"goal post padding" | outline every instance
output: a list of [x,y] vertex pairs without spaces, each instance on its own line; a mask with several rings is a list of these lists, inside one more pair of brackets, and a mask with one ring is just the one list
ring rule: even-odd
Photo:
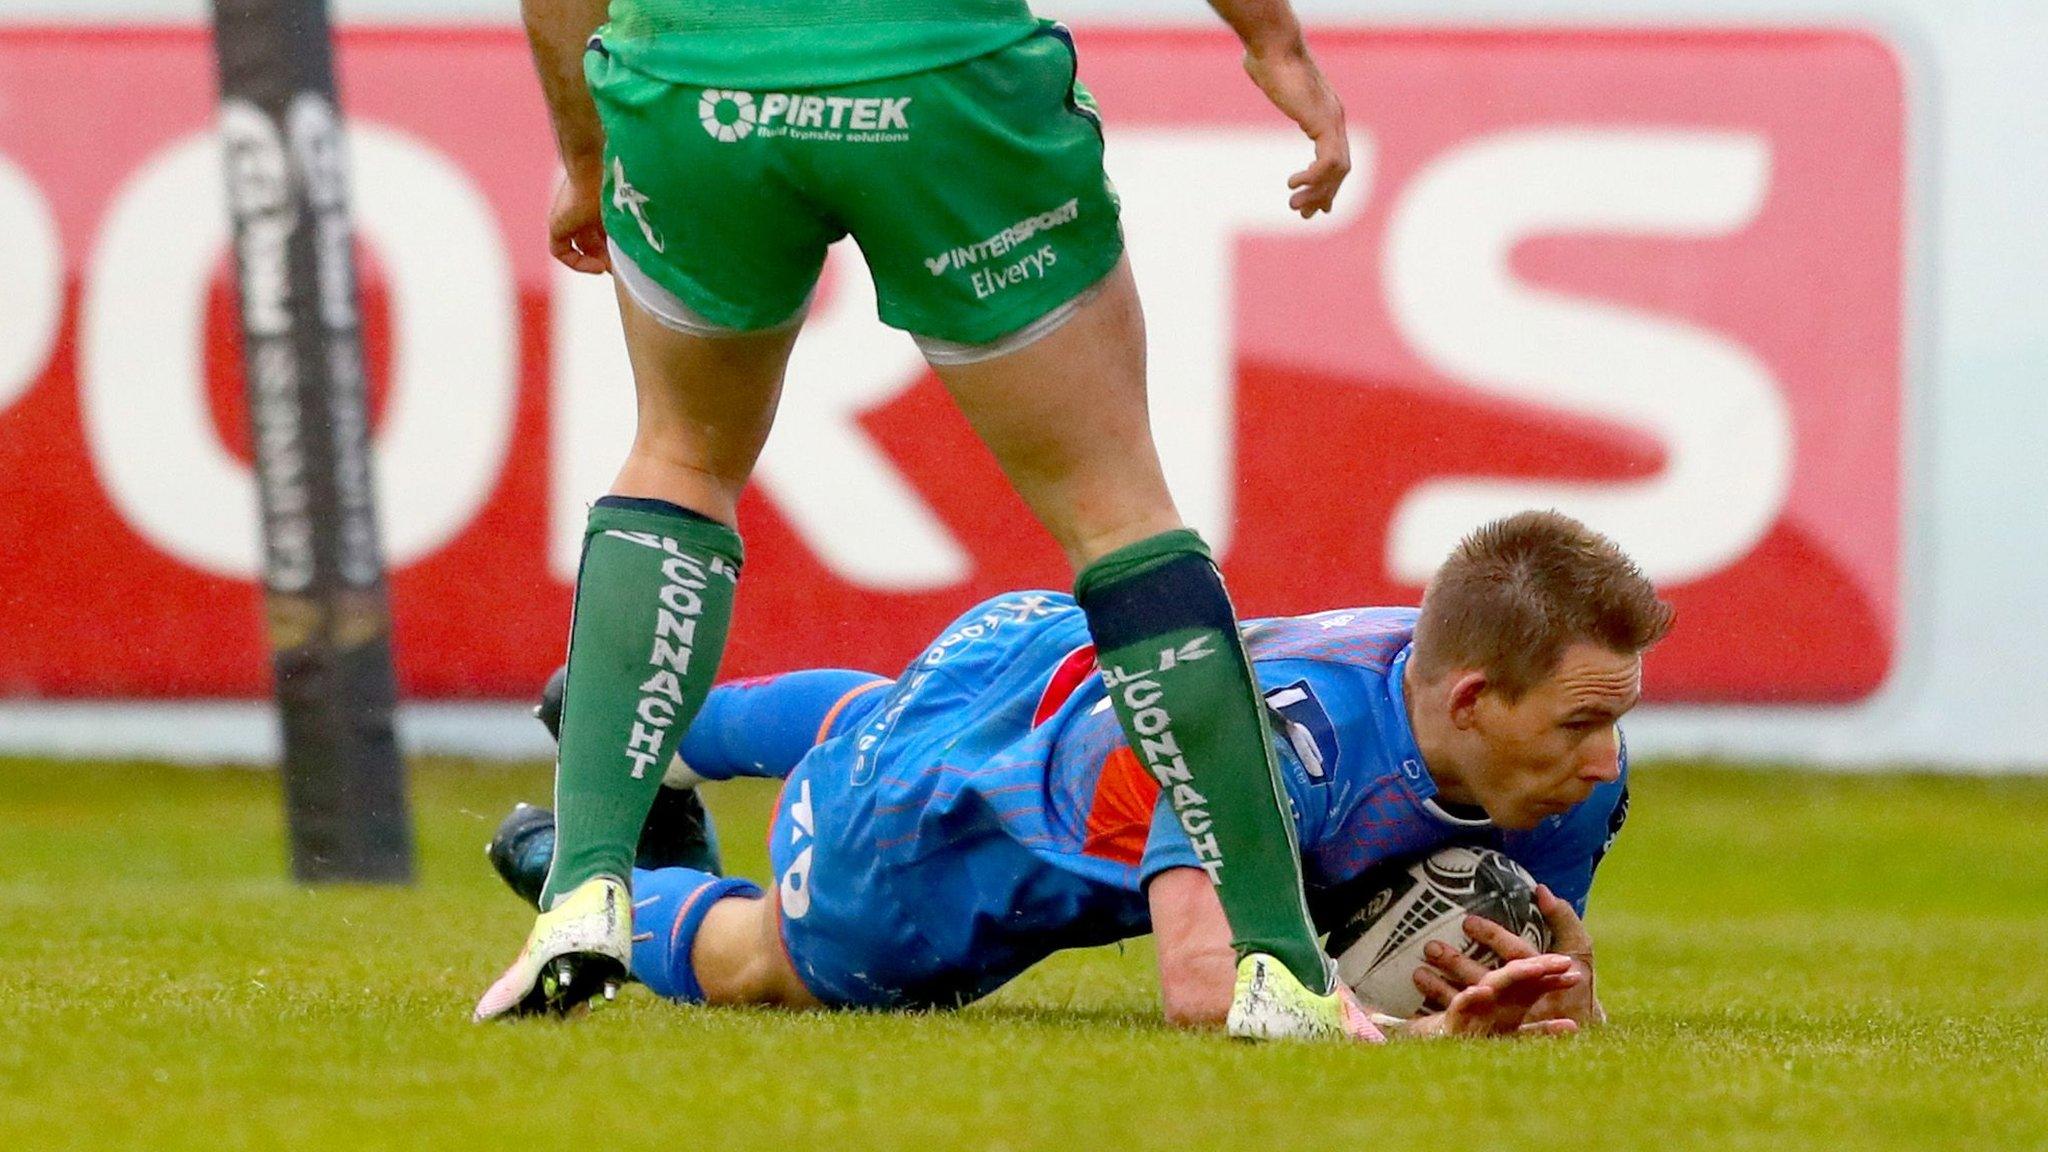
[[220,86],[220,130],[236,261],[245,381],[260,508],[265,609],[282,733],[282,779],[293,876],[302,881],[407,882],[413,874],[413,840],[404,769],[394,730],[395,686],[386,580],[374,512],[367,393],[349,207],[345,138],[335,90],[331,31],[324,0],[213,0],[214,34]]

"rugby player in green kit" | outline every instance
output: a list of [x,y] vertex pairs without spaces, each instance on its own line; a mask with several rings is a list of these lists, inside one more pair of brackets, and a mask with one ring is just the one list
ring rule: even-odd
[[[1228,1029],[1241,1037],[1378,1039],[1318,948],[1302,894],[1299,858],[1232,607],[1207,548],[1174,509],[1147,422],[1144,324],[1103,159],[1102,130],[1065,28],[1033,17],[1024,0],[610,0],[523,0],[524,15],[565,172],[549,216],[552,254],[577,272],[612,273],[637,390],[638,432],[615,482],[589,512],[576,591],[556,785],[557,845],[537,921],[519,957],[476,1006],[476,1018],[570,1010],[624,979],[631,951],[633,850],[673,752],[716,676],[742,561],[735,506],[770,429],[792,347],[829,244],[851,234],[874,276],[881,321],[909,333],[1020,495],[1067,553],[1113,708],[1215,884],[1240,962]],[[1342,107],[1312,59],[1287,0],[1210,0],[1244,43],[1249,77],[1312,141],[1314,161],[1287,181],[1302,217],[1328,210],[1350,166]]]

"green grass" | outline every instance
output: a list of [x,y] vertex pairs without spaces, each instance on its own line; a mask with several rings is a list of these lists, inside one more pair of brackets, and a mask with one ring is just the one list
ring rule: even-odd
[[[1397,1045],[1375,1050],[1240,1045],[1159,1025],[1147,945],[1060,956],[987,1003],[957,1014],[909,1016],[675,1009],[636,991],[582,1022],[472,1027],[467,1009],[522,938],[527,914],[490,876],[478,849],[512,800],[546,796],[545,772],[436,762],[415,766],[422,881],[412,890],[300,889],[284,881],[275,779],[259,772],[0,761],[0,1148],[470,1148],[878,1149],[1541,1148],[1606,1149],[2034,1149],[2048,1144],[2048,780],[1846,778],[1670,766],[1639,772],[1633,820],[1603,872],[1592,919],[1611,1028],[1566,1042]],[[769,790],[735,784],[712,795],[736,867],[759,875]]]

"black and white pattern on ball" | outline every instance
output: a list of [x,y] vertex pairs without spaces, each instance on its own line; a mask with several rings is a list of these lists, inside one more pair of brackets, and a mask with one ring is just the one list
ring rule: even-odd
[[1465,937],[1462,925],[1467,913],[1495,921],[1543,950],[1549,946],[1547,925],[1534,906],[1534,880],[1519,865],[1495,850],[1454,845],[1398,870],[1377,871],[1348,891],[1361,897],[1356,909],[1332,930],[1325,947],[1337,961],[1340,975],[1371,1007],[1395,1016],[1413,1016],[1425,1007],[1421,992],[1413,986],[1413,972],[1424,963],[1424,950],[1431,941],[1440,941],[1490,968],[1499,962],[1495,954]]

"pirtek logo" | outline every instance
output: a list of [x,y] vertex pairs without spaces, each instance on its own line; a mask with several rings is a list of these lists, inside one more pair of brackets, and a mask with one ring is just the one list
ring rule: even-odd
[[752,95],[746,92],[711,89],[705,91],[700,98],[700,120],[708,134],[723,142],[737,141],[751,134],[757,121],[757,111]]
[[766,136],[783,132],[858,133],[905,133],[909,131],[908,107],[913,97],[854,97],[769,93],[759,96],[744,91],[707,89],[699,99],[700,120],[707,133],[723,143],[744,139],[760,128]]

